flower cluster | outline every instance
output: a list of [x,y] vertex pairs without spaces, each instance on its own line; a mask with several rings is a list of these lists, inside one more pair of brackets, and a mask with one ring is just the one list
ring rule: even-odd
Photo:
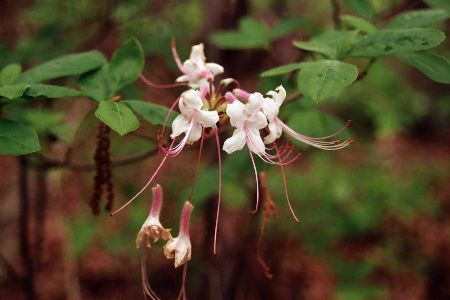
[[[153,181],[167,159],[179,155],[185,147],[199,141],[200,149],[194,179],[194,186],[197,177],[198,167],[204,141],[207,137],[215,137],[219,166],[219,185],[214,242],[214,253],[216,253],[216,245],[221,199],[221,149],[228,154],[247,148],[255,172],[256,190],[256,206],[253,212],[257,211],[259,203],[259,184],[254,154],[266,163],[280,166],[283,179],[286,198],[293,217],[298,221],[289,200],[283,166],[292,162],[300,156],[288,142],[282,145],[277,144],[283,133],[296,140],[323,150],[334,150],[341,149],[352,143],[350,139],[330,140],[348,126],[349,122],[340,130],[328,136],[322,137],[311,137],[298,133],[278,118],[281,106],[286,99],[286,90],[281,85],[265,94],[258,92],[249,92],[241,89],[238,82],[231,78],[224,79],[215,87],[214,78],[224,72],[223,67],[215,63],[206,62],[203,43],[193,46],[189,58],[182,63],[179,57],[174,44],[172,44],[172,53],[182,75],[176,79],[176,83],[171,85],[160,85],[153,83],[141,74],[141,79],[150,86],[162,88],[180,86],[188,87],[173,103],[167,115],[161,132],[158,138],[160,149],[163,155],[162,160],[146,184],[134,197],[113,213],[117,213],[139,196]],[[162,189],[157,185],[153,190],[153,200],[151,212],[139,233],[137,239],[138,247],[149,246],[160,238],[168,241],[164,249],[165,257],[174,260],[175,267],[185,264],[191,258],[191,245],[189,239],[188,223],[191,210],[190,196],[183,209],[180,231],[178,238],[172,238],[169,231],[163,227],[159,221],[159,216],[162,200]],[[180,113],[171,124],[170,144],[164,145],[164,133],[170,115],[177,106]],[[231,127],[234,131],[224,142],[221,148],[219,128],[221,132]]]

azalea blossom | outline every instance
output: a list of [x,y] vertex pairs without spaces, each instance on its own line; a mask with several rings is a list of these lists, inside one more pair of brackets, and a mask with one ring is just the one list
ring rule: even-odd
[[191,88],[209,88],[210,84],[209,81],[213,80],[214,76],[215,76],[224,72],[224,68],[220,65],[215,63],[206,63],[206,58],[204,52],[204,46],[202,43],[195,45],[191,48],[191,52],[189,58],[182,65],[175,48],[173,44],[172,48],[173,54],[179,68],[183,75],[177,78],[175,82],[187,82]]
[[162,226],[160,220],[160,212],[162,207],[163,199],[163,191],[161,186],[158,183],[152,190],[152,194],[153,194],[151,207],[149,215],[142,226],[137,236],[136,240],[136,244],[137,248],[144,246],[150,248],[152,243],[157,242],[161,238],[164,240],[168,240],[172,238],[170,233],[170,229],[167,229]]
[[258,155],[263,155],[265,152],[265,146],[261,137],[259,130],[265,128],[267,125],[267,121],[265,115],[260,111],[262,107],[264,100],[263,96],[259,93],[254,93],[248,96],[248,101],[245,105],[240,101],[236,99],[231,103],[229,103],[226,109],[226,113],[230,119],[230,123],[235,129],[232,136],[224,141],[223,150],[229,154],[239,150],[243,149],[246,144],[249,148],[249,150]]
[[168,260],[174,259],[174,264],[175,268],[176,268],[188,262],[191,258],[191,253],[192,249],[189,234],[189,221],[191,213],[193,209],[193,205],[188,201],[186,201],[183,207],[181,217],[180,225],[179,234],[176,238],[170,239],[164,247],[164,254]]

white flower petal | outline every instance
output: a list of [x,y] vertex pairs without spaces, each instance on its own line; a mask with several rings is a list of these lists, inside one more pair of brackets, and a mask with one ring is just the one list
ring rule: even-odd
[[192,46],[190,55],[189,60],[196,63],[204,63],[206,59],[206,58],[204,54],[204,46],[201,42],[200,44]]
[[251,151],[257,154],[261,154],[265,153],[265,145],[260,135],[260,133],[258,129],[254,128],[248,128],[247,131],[249,143],[248,144],[250,151]]
[[279,109],[274,100],[269,98],[265,98],[264,100],[263,107],[263,111],[265,115],[269,121],[273,121],[274,118],[278,115],[279,111]]
[[233,135],[224,142],[223,146],[223,150],[229,154],[242,149],[245,146],[246,142],[246,134],[244,130],[242,129],[236,129],[233,133]]
[[230,124],[234,127],[238,128],[242,128],[244,124],[246,117],[244,113],[244,111],[245,105],[241,102],[237,100],[236,100],[232,103],[227,105],[226,112],[230,119]]
[[186,75],[181,75],[183,76],[179,76],[176,80],[176,82],[184,82],[189,80],[188,76]]
[[209,111],[199,110],[196,115],[196,121],[200,123],[203,127],[213,127],[219,120],[219,116],[217,111]]
[[190,89],[182,94],[181,96],[185,105],[190,108],[197,110],[201,109],[203,105],[203,102],[199,91],[197,90]]
[[269,144],[273,142],[281,136],[282,132],[282,128],[280,124],[275,120],[271,122],[270,122],[268,126],[269,130],[269,135],[268,135],[264,138],[264,142],[265,144]]
[[264,101],[264,96],[263,98],[262,94],[255,92],[257,93],[254,93],[250,94],[249,98],[244,110],[246,114],[247,114],[250,116],[261,109]]
[[224,68],[220,65],[215,63],[206,63],[206,67],[213,75],[217,75],[222,73],[224,72]]
[[256,112],[256,113],[246,120],[245,124],[250,128],[254,128],[258,130],[266,127],[267,125],[267,120],[264,114],[260,111]]
[[181,134],[186,132],[189,128],[191,119],[186,116],[182,114],[179,114],[175,119],[172,124],[172,129],[171,138],[173,139]]
[[192,128],[188,138],[187,140],[187,144],[192,144],[199,140],[201,137],[202,131],[202,127],[199,123],[195,122]]
[[286,97],[286,91],[282,85],[280,85],[274,90],[276,91],[270,91],[266,94],[269,95],[273,98],[275,102],[278,107],[279,108],[284,101]]

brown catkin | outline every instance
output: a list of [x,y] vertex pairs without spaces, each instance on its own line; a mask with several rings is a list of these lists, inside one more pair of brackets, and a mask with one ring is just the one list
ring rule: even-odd
[[105,210],[111,211],[113,202],[113,189],[112,180],[111,163],[109,147],[110,149],[110,128],[101,122],[98,127],[97,138],[97,147],[94,155],[95,167],[94,186],[90,201],[90,206],[94,215],[98,215],[100,212],[100,204],[103,193],[103,188],[105,187],[107,198],[107,202],[105,206]]

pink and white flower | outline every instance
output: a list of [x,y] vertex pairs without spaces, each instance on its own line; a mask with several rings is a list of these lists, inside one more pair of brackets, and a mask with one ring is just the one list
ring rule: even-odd
[[183,75],[177,78],[175,82],[187,82],[191,88],[209,88],[209,81],[213,79],[215,76],[224,72],[224,68],[220,65],[215,63],[206,63],[206,58],[204,54],[204,45],[201,43],[192,47],[189,59],[187,59],[182,65],[174,46],[172,48],[173,54],[179,68]]
[[191,245],[189,233],[189,223],[191,212],[192,214],[193,206],[189,201],[186,201],[183,207],[181,217],[180,225],[179,234],[176,238],[170,239],[164,247],[164,254],[167,259],[174,259],[174,264],[175,268],[176,268],[188,262],[191,258],[192,247]]
[[162,226],[160,220],[160,212],[162,207],[163,201],[163,191],[161,186],[158,183],[152,190],[152,202],[150,211],[149,215],[142,226],[137,236],[136,241],[137,249],[144,246],[150,248],[152,243],[157,242],[161,238],[164,240],[168,240],[172,238],[170,233],[170,229],[167,229]]

